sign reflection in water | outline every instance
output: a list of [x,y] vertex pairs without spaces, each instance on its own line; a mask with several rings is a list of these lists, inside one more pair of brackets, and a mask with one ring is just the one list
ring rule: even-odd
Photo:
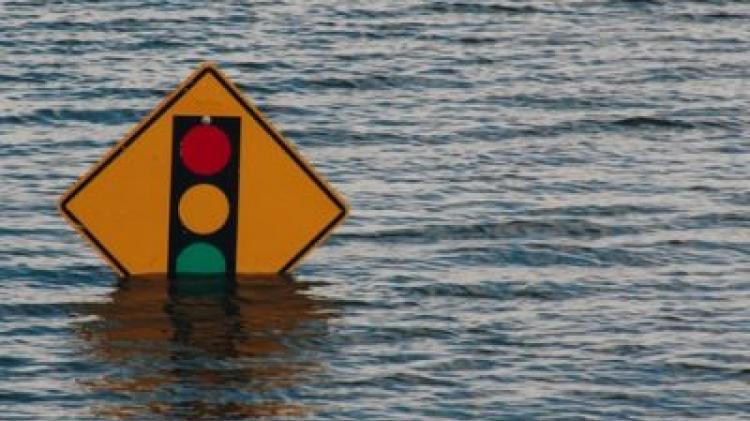
[[148,414],[152,415],[196,419],[220,417],[235,418],[278,415],[302,416],[312,409],[290,403],[287,390],[310,381],[321,369],[315,359],[316,347],[327,330],[327,321],[332,315],[330,305],[306,293],[311,284],[295,282],[287,276],[237,280],[195,279],[173,280],[125,279],[112,294],[110,303],[91,308],[97,320],[80,326],[79,332],[84,337],[87,350],[97,362],[104,364],[104,375],[84,384],[98,394],[105,394],[111,404],[93,409],[99,416],[138,419]]

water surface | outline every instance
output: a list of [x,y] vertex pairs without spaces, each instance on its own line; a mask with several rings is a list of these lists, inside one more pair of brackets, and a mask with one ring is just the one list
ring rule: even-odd
[[[0,2],[0,278],[0,418],[17,420],[158,419],[571,419],[616,420],[750,419],[750,192],[750,122],[750,6],[744,1],[377,1],[295,1],[218,4],[179,1],[117,2]],[[54,204],[63,191],[200,63],[208,58],[221,66],[351,203],[353,212],[345,224],[301,266],[293,278],[244,279],[237,283],[120,281],[57,215]]]

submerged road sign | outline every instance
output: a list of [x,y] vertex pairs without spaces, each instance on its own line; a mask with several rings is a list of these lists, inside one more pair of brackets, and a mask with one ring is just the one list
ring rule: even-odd
[[64,194],[60,202],[60,211],[82,235],[88,239],[118,273],[124,276],[147,274],[253,274],[288,272],[345,217],[347,210],[344,200],[329,186],[267,120],[215,66],[205,63]]

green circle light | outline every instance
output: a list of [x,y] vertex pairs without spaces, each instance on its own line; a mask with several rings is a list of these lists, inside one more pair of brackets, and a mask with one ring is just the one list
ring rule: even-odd
[[204,275],[221,274],[226,273],[226,261],[222,252],[216,247],[210,244],[203,242],[198,242],[190,245],[183,249],[179,254],[176,260],[176,270],[177,274],[190,275]]

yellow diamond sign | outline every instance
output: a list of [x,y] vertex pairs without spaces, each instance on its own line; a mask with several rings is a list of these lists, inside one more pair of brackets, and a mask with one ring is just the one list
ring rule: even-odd
[[346,203],[296,150],[214,65],[207,63],[199,68],[62,196],[60,204],[62,214],[102,255],[120,275],[168,274],[173,275],[259,274],[287,272],[297,265],[305,254],[321,242],[347,214]]

